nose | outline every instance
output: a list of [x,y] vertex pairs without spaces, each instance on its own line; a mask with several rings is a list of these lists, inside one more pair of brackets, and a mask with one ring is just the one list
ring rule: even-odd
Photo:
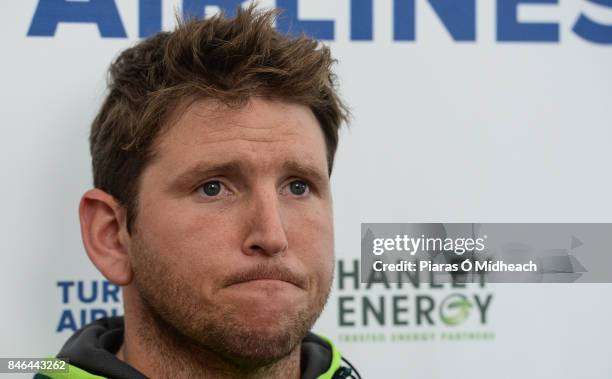
[[284,253],[288,247],[288,242],[284,223],[278,197],[276,191],[264,191],[253,194],[250,205],[248,225],[249,229],[243,245],[243,252],[248,255],[263,254],[269,256],[273,256]]

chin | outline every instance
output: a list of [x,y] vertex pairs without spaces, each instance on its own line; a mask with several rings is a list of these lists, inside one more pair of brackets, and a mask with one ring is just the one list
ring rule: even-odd
[[214,350],[233,361],[236,365],[247,367],[261,367],[275,362],[289,355],[300,343],[307,331],[303,332],[292,328],[292,326],[275,324],[269,325],[254,325],[251,323],[234,323],[231,335],[225,334],[223,342],[215,346]]
[[[238,364],[245,366],[251,365],[260,366],[272,363],[290,354],[300,343],[312,326],[317,315],[310,313],[306,305],[297,309],[293,307],[286,309],[271,307],[259,310],[251,307],[243,306],[236,311],[227,314],[222,325],[217,325],[202,332],[203,342],[223,355],[230,357]],[[211,341],[216,341],[214,346],[209,345]]]

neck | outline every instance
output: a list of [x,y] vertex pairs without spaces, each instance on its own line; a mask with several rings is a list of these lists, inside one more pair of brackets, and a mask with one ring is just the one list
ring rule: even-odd
[[125,324],[124,341],[118,352],[117,357],[147,376],[157,378],[174,378],[178,377],[195,378],[218,378],[222,379],[245,378],[253,379],[266,378],[300,378],[300,348],[299,344],[289,355],[273,363],[263,366],[256,366],[243,362],[236,362],[228,357],[221,356],[199,345],[171,328],[161,326],[159,321],[141,305],[131,310],[126,301],[125,306]]

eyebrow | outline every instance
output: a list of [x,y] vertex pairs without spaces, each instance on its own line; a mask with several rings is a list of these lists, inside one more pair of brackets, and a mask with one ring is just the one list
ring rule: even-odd
[[328,175],[315,167],[310,165],[306,165],[295,161],[290,160],[283,163],[283,169],[286,171],[293,172],[300,176],[310,178],[314,181],[321,184],[325,183],[329,179]]
[[242,174],[244,170],[238,161],[234,161],[215,163],[201,161],[175,176],[170,182],[169,188],[186,188],[196,184],[197,181],[207,177],[217,175],[222,173],[225,174]]
[[[175,176],[170,182],[169,188],[175,188],[184,189],[196,184],[200,180],[209,177],[222,174],[229,175],[237,175],[246,176],[248,172],[252,171],[243,163],[236,160],[225,162],[211,162],[201,161]],[[328,176],[319,169],[309,164],[302,163],[292,160],[283,161],[282,167],[283,171],[287,172],[310,179],[316,183],[323,184],[328,180]]]

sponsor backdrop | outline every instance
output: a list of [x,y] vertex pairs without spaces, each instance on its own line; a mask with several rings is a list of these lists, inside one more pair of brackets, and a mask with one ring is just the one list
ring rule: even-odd
[[[359,279],[360,223],[423,222],[611,222],[612,99],[612,0],[261,0],[260,5],[286,8],[286,18],[276,24],[280,30],[304,31],[328,43],[339,61],[337,68],[344,97],[352,107],[353,121],[343,132],[333,179],[336,229],[337,274],[332,296],[315,330],[333,339],[366,378],[578,378],[607,378],[612,373],[610,326],[612,288],[611,284],[498,284],[476,283],[465,286],[449,283],[362,283]],[[0,357],[35,357],[53,354],[75,329],[97,317],[122,313],[120,289],[104,281],[86,258],[81,242],[77,216],[78,198],[91,184],[87,129],[104,96],[106,68],[118,52],[146,36],[174,25],[174,13],[209,14],[241,2],[234,0],[89,0],[9,0],[0,2],[2,56],[0,102],[3,129],[0,149],[2,214],[1,294],[3,307]]]

